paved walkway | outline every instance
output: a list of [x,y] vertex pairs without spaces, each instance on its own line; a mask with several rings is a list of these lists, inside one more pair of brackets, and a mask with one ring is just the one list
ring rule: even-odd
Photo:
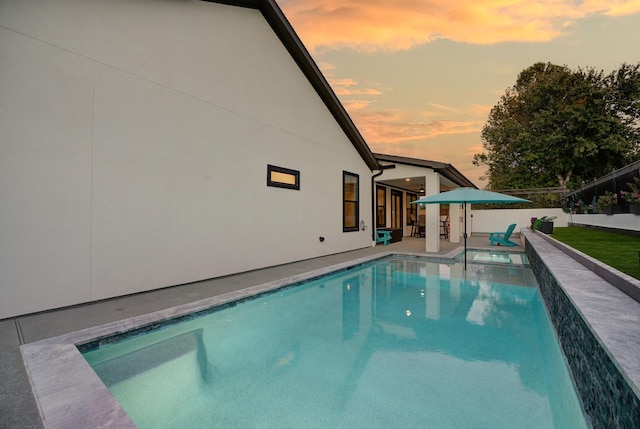
[[[435,256],[426,253],[424,239],[406,238],[401,242],[362,249],[220,278],[174,287],[57,310],[0,320],[0,429],[43,428],[19,348],[23,344],[164,309],[260,284],[323,268],[378,253],[389,251],[403,252]],[[441,239],[441,248],[438,256],[449,257],[462,251],[462,243],[452,243]],[[468,238],[468,248],[488,248],[487,235]]]

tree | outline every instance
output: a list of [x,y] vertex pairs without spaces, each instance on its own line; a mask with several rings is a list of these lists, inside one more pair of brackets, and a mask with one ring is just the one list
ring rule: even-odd
[[640,66],[623,65],[621,69],[607,76],[592,69],[573,71],[566,66],[559,66],[548,63],[537,63],[520,73],[514,86],[508,89],[491,111],[481,135],[485,152],[474,156],[474,165],[486,165],[490,189],[548,187],[560,186],[568,188],[597,178],[637,159],[639,151],[638,127],[640,106]]
[[[607,103],[610,109],[610,114],[614,115],[622,121],[627,131],[629,131],[628,139],[638,141],[638,129],[640,129],[640,64],[633,65],[623,64],[620,69],[613,72],[606,78],[605,83],[609,90]],[[634,154],[635,159],[640,154],[638,144],[634,144]]]

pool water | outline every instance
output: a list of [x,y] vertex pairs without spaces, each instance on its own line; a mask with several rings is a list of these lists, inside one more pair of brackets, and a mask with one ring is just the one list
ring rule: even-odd
[[[525,253],[520,251],[495,250],[477,249],[467,249],[467,258],[468,262],[493,263],[523,265],[529,265],[528,259]],[[456,259],[464,259],[464,252],[463,252],[456,256]]]
[[410,258],[387,259],[308,282],[138,336],[99,347],[83,354],[138,428],[493,428],[587,428],[584,417],[534,278],[529,268],[476,265],[464,272],[459,263],[451,265]]

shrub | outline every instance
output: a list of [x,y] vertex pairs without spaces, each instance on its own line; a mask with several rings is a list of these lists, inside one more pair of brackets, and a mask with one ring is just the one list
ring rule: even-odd
[[605,192],[605,194],[601,196],[599,196],[597,200],[597,204],[598,208],[603,209],[601,208],[617,206],[618,204],[618,197],[616,193],[609,192]]
[[628,182],[627,185],[631,191],[620,191],[621,196],[627,203],[632,204],[640,204],[640,177],[634,177],[634,182]]

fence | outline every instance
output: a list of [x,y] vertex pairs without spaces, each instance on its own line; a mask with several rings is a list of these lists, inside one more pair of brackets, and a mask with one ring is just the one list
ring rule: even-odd
[[595,227],[635,232],[640,232],[640,215],[626,213],[610,215],[600,214],[577,214],[567,213],[558,208],[537,209],[512,209],[472,210],[468,225],[471,234],[476,233],[480,234],[506,230],[507,226],[513,223],[517,225],[515,231],[529,227],[532,217],[540,218],[544,216],[555,216],[554,227],[565,227],[570,225]]
[[478,210],[472,209],[468,225],[468,231],[470,228],[471,233],[485,233],[501,231],[505,231],[509,224],[516,223],[516,232],[521,229],[530,227],[532,217],[541,218],[545,216],[555,216],[554,222],[554,226],[561,227],[566,227],[569,223],[569,214],[564,212],[561,208],[535,208],[531,209],[504,209]]

